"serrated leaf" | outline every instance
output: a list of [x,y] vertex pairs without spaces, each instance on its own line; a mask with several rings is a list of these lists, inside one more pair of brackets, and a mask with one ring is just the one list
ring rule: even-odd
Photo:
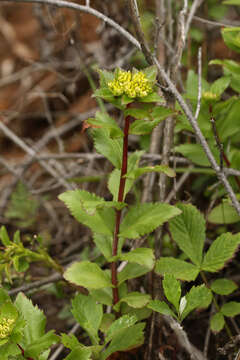
[[105,351],[103,351],[100,357],[100,360],[104,360],[108,358],[111,354],[116,352],[119,351],[126,351],[133,348],[137,347],[143,344],[144,340],[144,335],[143,330],[145,326],[145,324],[144,323],[140,323],[132,326],[128,328],[120,330],[116,336],[114,336],[110,344]]
[[222,306],[221,311],[222,314],[228,317],[233,317],[240,314],[240,302],[231,301],[231,302],[226,303]]
[[218,332],[222,330],[225,324],[224,316],[219,312],[218,312],[211,317],[210,322],[210,327],[213,332]]
[[83,261],[81,262],[76,262],[69,266],[63,275],[66,280],[77,285],[85,287],[89,289],[98,289],[106,287],[112,287],[111,281],[109,275],[105,272],[95,263],[88,261]]
[[124,176],[127,178],[133,179],[135,180],[139,177],[146,173],[153,172],[158,172],[163,173],[170,177],[175,177],[176,175],[174,170],[165,165],[158,165],[154,166],[148,166],[135,169],[132,171],[126,172],[128,173]]
[[176,317],[176,316],[172,310],[170,308],[164,301],[156,300],[151,300],[147,306],[148,308],[161,314],[169,316]]
[[106,333],[105,340],[105,344],[112,340],[114,336],[116,336],[119,332],[132,326],[137,322],[137,320],[136,316],[124,315],[123,315],[112,323],[108,329]]
[[198,308],[202,309],[208,307],[212,300],[212,292],[205,285],[202,285],[198,286],[193,286],[190,291],[186,294],[185,299],[186,297],[186,305],[181,316],[182,321],[191,311],[192,311]]
[[193,263],[199,266],[202,261],[203,249],[205,238],[205,221],[202,215],[193,205],[189,204],[179,204],[178,207],[182,212],[181,214],[170,221],[170,230],[174,240],[178,245],[183,252],[190,258]]
[[106,70],[101,69],[97,69],[98,75],[99,73],[100,82],[100,86],[103,87],[107,87],[109,82],[111,82],[114,78],[114,72],[110,72]]
[[90,118],[86,120],[86,123],[97,127],[102,128],[108,131],[110,137],[112,138],[123,137],[123,133],[119,126],[117,125],[116,121],[112,118],[105,112],[101,112],[97,111],[95,115],[95,118]]
[[0,306],[7,301],[10,301],[11,303],[11,299],[6,290],[4,290],[1,286],[0,289]]
[[208,221],[212,223],[219,224],[230,224],[235,223],[240,221],[240,217],[233,206],[228,202],[224,201],[223,202],[212,209],[208,216]]
[[177,208],[168,204],[160,203],[145,203],[140,205],[131,206],[127,214],[124,218],[120,226],[120,232],[119,236],[132,239],[142,236],[151,232],[168,220],[173,217],[180,214],[182,212]]
[[82,294],[77,294],[72,301],[72,312],[75,318],[84,330],[88,333],[93,345],[97,345],[99,341],[98,330],[101,324],[103,313],[103,309],[101,304],[97,304],[96,302],[90,295],[86,296]]
[[29,345],[24,349],[24,355],[29,358],[35,358],[35,359],[39,358],[40,354],[49,349],[51,346],[59,341],[58,337],[54,334],[53,330],[50,331],[42,336],[38,339],[37,339]]
[[91,133],[93,137],[95,147],[97,152],[105,156],[115,167],[119,169],[121,168],[122,156],[122,146],[123,142],[122,139],[111,139],[107,131],[103,129],[92,129]]
[[30,344],[35,342],[35,341],[40,339],[44,334],[45,333],[46,319],[43,313],[38,307],[33,305],[31,301],[22,293],[19,293],[14,303],[18,310],[25,320],[27,324],[22,330],[24,335],[24,341],[26,344]]
[[81,223],[89,227],[93,232],[100,233],[106,235],[112,235],[114,230],[115,218],[115,211],[111,207],[109,208],[98,209],[97,207],[103,205],[104,200],[96,195],[83,190],[77,190],[73,191],[67,191],[59,195],[59,199],[63,201],[70,210],[71,214]]
[[14,359],[14,360],[17,359],[24,360],[24,359],[21,354],[21,350],[18,348],[17,344],[14,344],[9,342],[9,343],[4,344],[1,346],[0,347],[0,356],[1,360],[7,360],[11,359],[10,356],[15,358]]
[[153,250],[149,248],[137,248],[127,253],[122,253],[119,257],[120,260],[123,261],[127,261],[140,264],[150,269],[151,270],[154,266],[155,260]]
[[141,293],[139,292],[132,292],[130,293],[129,293],[125,296],[121,298],[119,302],[115,305],[117,305],[117,311],[120,307],[120,303],[124,302],[128,304],[130,307],[137,308],[141,308],[145,306],[149,302],[151,298],[150,295]]
[[74,348],[71,352],[64,360],[91,360],[92,351],[86,347],[85,348],[79,347]]
[[211,272],[215,272],[221,269],[225,266],[226,262],[230,260],[234,255],[240,243],[240,234],[233,235],[230,233],[225,233],[218,237],[211,245],[204,257],[201,267],[202,270]]
[[223,278],[222,278],[214,281],[213,282],[211,285],[211,290],[220,295],[228,295],[230,294],[238,288],[238,286],[231,280]]
[[181,287],[180,282],[176,280],[176,278],[172,275],[170,274],[166,274],[164,277],[162,284],[163,284],[164,293],[169,302],[174,305],[175,308],[178,313],[179,307],[179,303],[181,295]]
[[125,281],[129,279],[136,278],[141,276],[149,272],[150,270],[150,269],[144,266],[140,265],[136,263],[128,263],[121,272],[118,273],[118,279],[119,285]]
[[156,263],[155,272],[160,275],[172,274],[175,278],[182,280],[189,281],[194,281],[198,275],[199,274],[199,270],[196,266],[192,264],[179,259],[177,259],[170,257],[161,257]]

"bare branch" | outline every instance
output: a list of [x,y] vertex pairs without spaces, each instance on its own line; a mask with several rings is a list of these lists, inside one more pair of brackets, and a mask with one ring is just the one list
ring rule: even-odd
[[114,28],[121,34],[126,38],[135,46],[140,50],[141,48],[140,44],[130,33],[117,23],[113,20],[100,12],[88,6],[79,5],[79,4],[73,2],[62,0],[4,0],[1,2],[5,2],[26,3],[38,3],[43,4],[50,5],[62,8],[69,8],[75,10],[81,11],[95,16]]

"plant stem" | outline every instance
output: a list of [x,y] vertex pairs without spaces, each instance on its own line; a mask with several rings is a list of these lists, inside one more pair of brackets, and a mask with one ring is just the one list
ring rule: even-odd
[[[118,202],[122,202],[124,198],[124,192],[125,188],[126,178],[124,177],[127,172],[128,154],[128,137],[130,121],[131,117],[129,115],[125,117],[124,133],[123,144],[122,163],[120,179],[118,195]],[[115,305],[119,300],[118,286],[117,273],[117,261],[111,263],[111,270],[113,289],[113,304]],[[122,210],[116,210],[116,219],[112,251],[112,256],[116,256],[118,251],[118,244],[119,240],[118,237],[120,225],[121,215]],[[129,104],[126,106],[128,107],[131,105]]]
[[[18,347],[21,351],[23,357],[25,358],[24,354],[24,350],[18,343],[17,345]],[[28,357],[28,358],[25,359],[29,360],[34,360],[32,358]]]

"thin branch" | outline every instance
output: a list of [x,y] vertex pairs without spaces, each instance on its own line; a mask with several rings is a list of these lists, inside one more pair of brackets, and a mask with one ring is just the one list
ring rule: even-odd
[[61,0],[4,0],[1,2],[28,3],[38,3],[43,4],[50,5],[62,8],[67,8],[84,12],[95,16],[114,28],[121,34],[126,38],[135,46],[140,50],[141,50],[141,48],[140,44],[130,33],[117,23],[113,20],[100,12],[88,6],[79,5],[79,4],[73,2]]
[[239,21],[232,21],[234,20],[229,21],[225,20],[225,22],[217,22],[208,20],[197,16],[193,16],[193,20],[199,22],[209,25],[211,27],[239,27],[240,25]]
[[191,23],[198,8],[200,7],[204,0],[194,0],[193,4],[192,5],[186,22],[185,29],[185,37],[187,37],[190,27]]
[[43,279],[26,284],[8,291],[8,293],[10,296],[18,294],[20,292],[26,292],[32,290],[37,289],[43,286],[44,285],[50,284],[56,282],[57,282],[62,279],[62,275],[58,273],[55,273]]
[[200,111],[201,105],[202,87],[202,51],[201,46],[198,50],[198,92],[197,105],[194,117],[196,121],[197,121]]
[[[50,360],[56,360],[61,353],[64,349],[65,348],[63,344],[62,344],[57,347],[57,348],[54,352],[49,359]],[[80,326],[80,324],[78,323],[76,323],[69,332],[68,335],[74,334],[79,330]]]

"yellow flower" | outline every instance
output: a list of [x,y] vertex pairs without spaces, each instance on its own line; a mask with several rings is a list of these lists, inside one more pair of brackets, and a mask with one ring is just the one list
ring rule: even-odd
[[14,319],[6,318],[2,318],[0,321],[0,339],[3,339],[9,336],[12,330],[12,325],[15,321]]
[[202,97],[203,99],[211,101],[212,100],[217,100],[218,98],[217,94],[215,94],[209,91],[206,91],[202,93]]
[[119,71],[116,75],[114,80],[108,83],[108,86],[114,96],[119,96],[125,94],[130,98],[143,97],[147,96],[148,94],[152,92],[152,88],[150,83],[145,74],[141,71],[137,72],[133,74],[129,71],[119,70]]

